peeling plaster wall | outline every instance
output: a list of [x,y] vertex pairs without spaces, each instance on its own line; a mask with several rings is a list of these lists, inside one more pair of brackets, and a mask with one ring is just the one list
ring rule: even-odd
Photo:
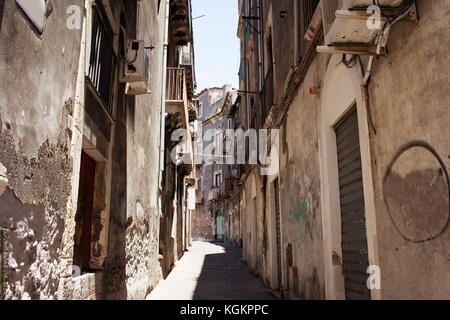
[[0,161],[7,170],[8,186],[6,190],[0,197],[0,228],[10,230],[10,235],[7,282],[4,299],[54,299],[58,288],[61,245],[67,206],[67,199],[71,190],[69,178],[72,171],[72,164],[69,157],[70,139],[67,129],[68,115],[72,113],[81,35],[81,30],[69,30],[66,26],[66,10],[69,5],[79,5],[82,9],[82,0],[55,2],[51,13],[47,19],[43,35],[39,36],[33,31],[22,14],[15,6],[13,1],[8,1],[4,4],[0,35],[0,120]]
[[125,90],[123,85],[119,85],[118,110],[113,151],[111,208],[108,250],[108,256],[105,263],[104,286],[105,297],[109,299],[144,299],[162,278],[161,267],[158,260],[159,250],[159,226],[160,222],[158,204],[159,146],[161,99],[162,89],[162,62],[165,8],[162,4],[159,13],[156,1],[146,1],[139,4],[136,11],[129,12],[130,16],[138,16],[136,29],[137,39],[145,40],[146,45],[152,45],[156,48],[149,52],[150,64],[149,86],[152,94],[134,97],[124,95]]
[[[318,123],[319,119],[319,97],[309,94],[309,88],[320,86],[321,77],[325,72],[328,60],[327,55],[318,55],[314,59],[303,83],[299,88],[280,129],[280,171],[279,175],[282,230],[282,254],[284,261],[284,266],[283,270],[285,286],[291,298],[310,299],[323,299],[325,295],[325,289],[323,265],[323,245],[320,192],[319,141]],[[292,267],[287,267],[286,252],[287,245],[292,244],[292,253],[293,263]]]
[[[376,59],[369,88],[370,108],[376,133],[370,128],[370,150],[373,181],[365,182],[373,185],[375,194],[376,236],[373,240],[375,251],[370,254],[379,261],[381,272],[381,299],[448,299],[450,290],[448,269],[450,234],[449,200],[450,118],[448,104],[450,77],[445,68],[449,63],[448,17],[450,6],[446,1],[418,1],[419,23],[404,21],[394,26],[389,41],[389,55]],[[303,81],[296,91],[288,111],[280,127],[280,205],[282,225],[283,286],[289,299],[325,299],[324,248],[324,240],[332,236],[322,234],[321,187],[329,188],[328,181],[321,181],[319,150],[320,96],[309,94],[309,88],[320,88],[330,61],[330,55],[321,54],[314,57]],[[267,21],[269,4],[272,4],[275,66],[275,98],[279,99],[292,55],[291,39],[291,32],[285,31],[285,19],[291,19],[289,9],[285,18],[278,17],[283,2],[263,1]],[[254,254],[258,255],[259,275],[265,282],[273,271],[267,258],[260,265],[263,255],[260,245],[265,238],[264,229],[273,233],[271,224],[258,229],[258,247],[255,253],[251,246],[251,174],[244,183],[245,206],[243,213],[243,257],[250,265]],[[258,220],[263,209],[271,206],[270,192],[266,191],[266,202],[257,197]],[[287,248],[292,244],[292,266],[288,266]],[[251,75],[252,88],[256,83],[255,75]]]
[[[449,77],[442,67],[448,64],[449,41],[446,32],[449,23],[445,18],[450,9],[448,3],[419,1],[420,20],[418,24],[407,21],[395,26],[389,40],[389,55],[376,60],[369,89],[370,107],[376,132],[371,130],[370,137],[375,203],[378,254],[381,271],[381,299],[445,299],[449,297],[448,246],[450,234],[448,226],[449,216],[449,191],[448,178],[450,149],[448,124],[450,117],[447,106]],[[309,87],[320,87],[329,59],[327,55],[319,55],[314,58],[303,83],[298,90],[282,125],[282,144],[280,162],[280,198],[282,214],[283,256],[288,243],[293,244],[293,268],[283,270],[285,277],[289,278],[289,297],[305,299],[322,299],[325,295],[323,268],[323,258],[320,197],[320,173],[318,161],[318,111],[320,99],[308,93]]]
[[[423,1],[417,1],[420,19],[418,23],[402,22],[394,27],[389,42],[389,56],[376,61],[369,90],[372,115],[377,134],[371,133],[371,147],[379,250],[381,273],[381,298],[386,299],[448,299],[450,295],[450,275],[448,267],[450,261],[449,196],[448,174],[450,166],[450,129],[449,94],[450,76],[448,72],[450,43],[448,35],[450,7],[449,1]],[[424,147],[423,143],[429,144],[429,149]]]

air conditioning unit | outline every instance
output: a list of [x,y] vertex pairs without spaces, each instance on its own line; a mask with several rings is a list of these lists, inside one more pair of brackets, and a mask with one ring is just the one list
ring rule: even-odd
[[130,82],[127,83],[126,86],[125,94],[128,95],[135,95],[150,94],[151,92],[148,87],[148,82],[149,81],[145,80],[144,81]]
[[127,83],[140,82],[145,81],[146,83],[148,79],[149,65],[149,60],[145,46],[144,41],[134,40],[130,40],[128,43],[128,47],[127,51],[126,60],[124,64],[124,71],[121,80],[122,83]]
[[[374,0],[321,0],[324,29],[325,39],[325,44],[329,46],[336,45],[368,45],[372,44],[380,29],[372,29],[368,27],[367,22],[370,16],[365,9],[374,4]],[[376,3],[383,8],[396,8],[401,6],[404,0],[377,0]],[[381,29],[387,21],[381,20]],[[361,9],[359,10],[350,10],[352,9]]]

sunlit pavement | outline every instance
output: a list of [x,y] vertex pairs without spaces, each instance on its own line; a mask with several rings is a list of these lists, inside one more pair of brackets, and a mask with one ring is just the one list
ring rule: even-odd
[[161,281],[158,285],[147,298],[147,300],[271,300],[272,298],[268,289],[264,287],[260,280],[247,271],[246,267],[241,260],[241,250],[237,248],[221,243],[193,242],[192,246],[189,250],[177,264],[166,280]]

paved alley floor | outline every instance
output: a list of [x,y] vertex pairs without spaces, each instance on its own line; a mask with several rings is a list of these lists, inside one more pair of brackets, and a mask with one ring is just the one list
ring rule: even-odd
[[161,281],[155,289],[150,294],[146,300],[271,300],[272,296],[269,294],[269,290],[265,288],[258,278],[251,274],[241,260],[241,249],[237,248],[221,243],[193,242],[192,247],[185,254],[166,279]]

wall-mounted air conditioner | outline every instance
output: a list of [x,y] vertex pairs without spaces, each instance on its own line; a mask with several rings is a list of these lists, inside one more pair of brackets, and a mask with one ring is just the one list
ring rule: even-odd
[[144,41],[134,40],[128,41],[128,48],[126,56],[126,60],[124,64],[124,71],[121,80],[122,83],[128,82],[128,83],[145,81],[146,83],[148,79],[149,65],[149,60],[145,46]]
[[[375,38],[381,29],[373,28],[369,28],[367,22],[371,15],[367,13],[366,9],[374,4],[373,0],[321,0],[324,29],[325,39],[325,44],[329,46],[336,45],[346,45],[359,44],[368,45],[372,44]],[[377,0],[374,2],[383,8],[398,8],[405,0]],[[380,25],[382,29],[386,22],[386,19],[380,19]]]
[[128,95],[138,95],[147,94],[151,93],[151,90],[149,90],[148,85],[148,81],[146,80],[142,81],[132,82],[128,82],[126,85],[126,89],[125,93]]

